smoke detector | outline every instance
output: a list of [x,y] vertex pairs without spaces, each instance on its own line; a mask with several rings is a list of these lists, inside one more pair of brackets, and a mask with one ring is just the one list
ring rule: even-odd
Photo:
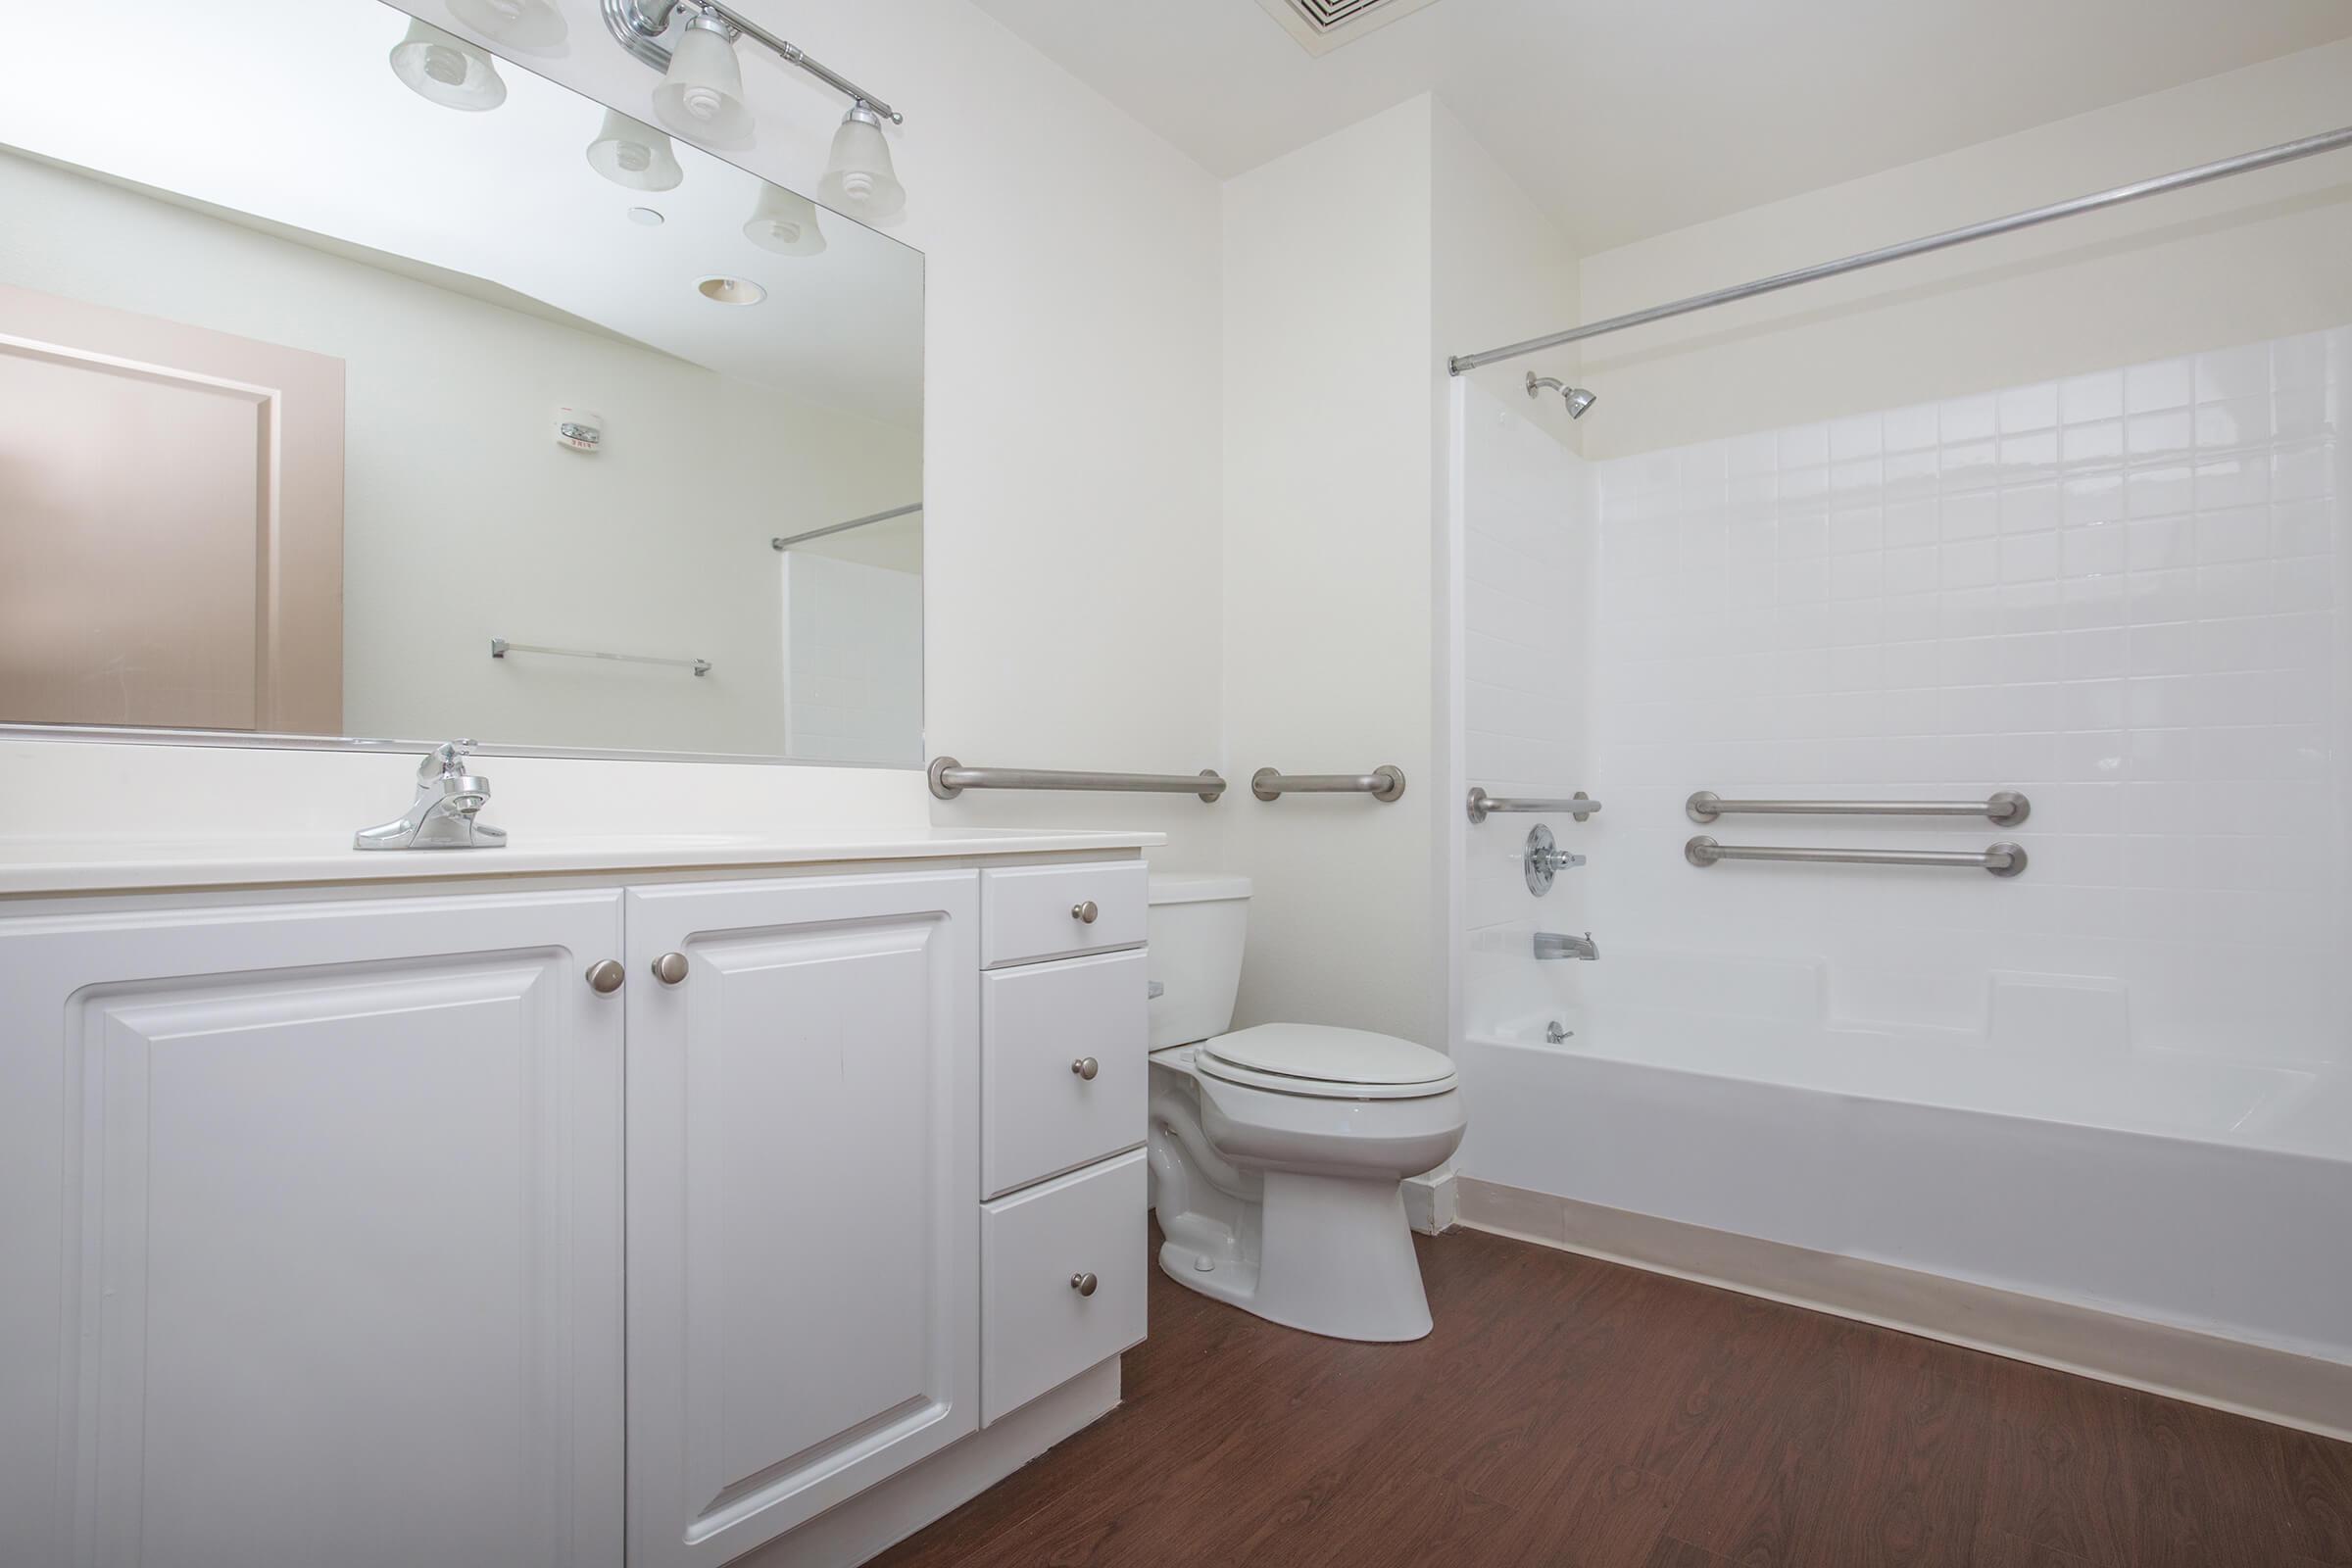
[[1433,4],[1435,0],[1258,0],[1261,5],[1311,54],[1322,55],[1407,14]]

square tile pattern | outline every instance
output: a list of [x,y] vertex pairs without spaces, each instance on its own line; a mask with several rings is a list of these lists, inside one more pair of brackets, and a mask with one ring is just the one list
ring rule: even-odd
[[[2346,604],[2352,327],[1590,466],[1471,422],[1466,747],[1472,778],[1493,788],[1586,786],[1610,806],[1573,845],[1594,858],[1577,888],[1605,950],[1703,953],[1823,963],[1831,1017],[1896,1028],[1982,1031],[1993,973],[2109,979],[2128,992],[2132,1047],[2291,1061],[2342,1060],[2352,1027],[2332,959],[2347,934]],[[1684,863],[1682,841],[1700,830],[1729,842],[1972,848],[2005,837],[2026,845],[2033,868],[2015,882],[1961,871]],[[1773,797],[1980,797],[2005,787],[2033,798],[2033,819],[2016,832],[1970,820],[1732,817],[1701,830],[1681,809],[1692,790]],[[1514,911],[1499,890],[1481,900],[1480,837],[1473,833],[1471,925]]]

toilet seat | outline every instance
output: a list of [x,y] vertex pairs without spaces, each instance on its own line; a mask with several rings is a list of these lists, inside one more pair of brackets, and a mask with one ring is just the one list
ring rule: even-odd
[[1365,1031],[1307,1024],[1268,1024],[1202,1041],[1194,1053],[1193,1065],[1200,1074],[1239,1086],[1311,1098],[1362,1100],[1407,1100],[1444,1095],[1457,1087],[1453,1064],[1445,1054],[1395,1037]]

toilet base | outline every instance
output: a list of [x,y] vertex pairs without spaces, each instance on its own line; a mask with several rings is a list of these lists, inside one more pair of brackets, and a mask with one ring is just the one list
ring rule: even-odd
[[1283,1325],[1333,1338],[1391,1343],[1422,1339],[1433,1327],[1398,1181],[1266,1172],[1256,1237],[1244,1237],[1198,1214],[1183,1214],[1168,1230],[1157,1256],[1163,1273],[1190,1289]]

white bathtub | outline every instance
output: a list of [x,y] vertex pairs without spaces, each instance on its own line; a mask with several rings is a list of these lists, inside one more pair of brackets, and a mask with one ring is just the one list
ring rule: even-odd
[[1458,1053],[1471,1128],[1456,1166],[1477,1179],[2033,1296],[2352,1364],[2352,1079],[2345,1074],[2127,1051],[2080,1055],[2003,1052],[1942,1040],[1633,1007],[1559,1016],[1574,1034],[1563,1044],[1546,1043],[1543,1018],[1472,1034]]

